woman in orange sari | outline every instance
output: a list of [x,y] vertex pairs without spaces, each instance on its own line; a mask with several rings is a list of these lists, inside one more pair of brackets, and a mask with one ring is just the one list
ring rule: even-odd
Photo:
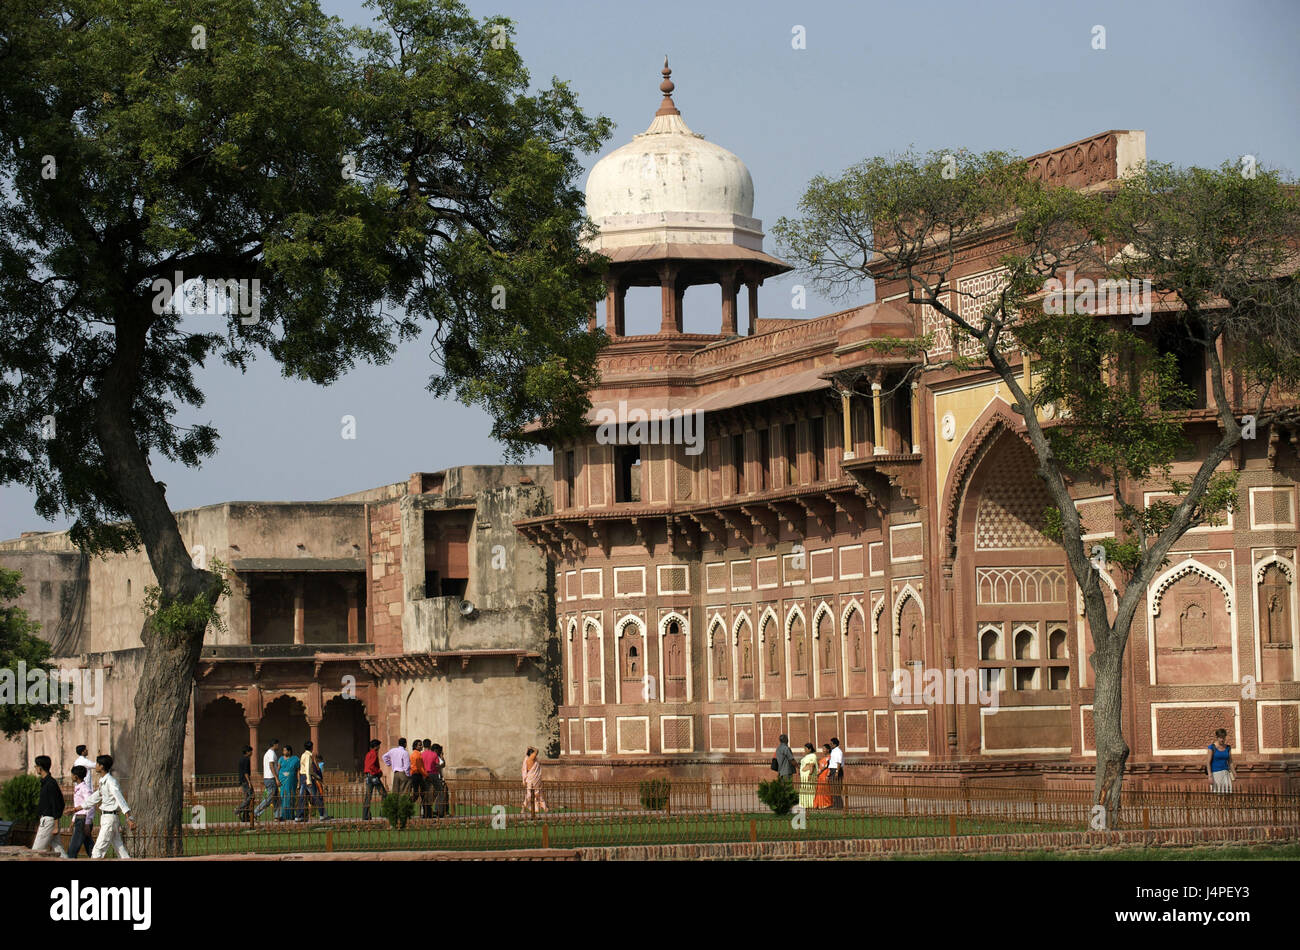
[[813,808],[831,808],[832,802],[829,787],[829,774],[828,769],[830,758],[831,748],[829,744],[824,744],[822,748],[823,754],[818,760],[818,773],[816,785],[816,792],[813,802]]

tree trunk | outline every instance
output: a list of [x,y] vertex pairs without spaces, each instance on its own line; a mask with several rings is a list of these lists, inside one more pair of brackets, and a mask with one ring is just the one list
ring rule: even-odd
[[[96,436],[120,507],[129,514],[142,542],[160,590],[159,609],[172,604],[193,604],[202,597],[212,606],[221,592],[218,579],[209,572],[195,568],[161,486],[154,479],[134,426],[133,411],[148,324],[122,311],[115,325],[116,352],[97,393]],[[143,855],[180,853],[183,798],[183,753],[191,691],[206,629],[206,618],[164,630],[147,617],[141,636],[146,651],[144,669],[136,694],[136,710],[129,803],[138,826]]]
[[184,750],[187,721],[195,670],[203,641],[203,630],[185,630],[183,638],[171,638],[147,621],[141,635],[146,650],[143,671],[136,695],[136,716],[133,749],[132,792],[128,800],[139,823],[137,845],[141,857],[180,856],[183,852],[182,827],[188,816],[183,815]]
[[1094,830],[1110,830],[1118,827],[1121,805],[1121,791],[1124,768],[1130,751],[1122,733],[1122,650],[1113,647],[1109,649],[1098,648],[1091,658],[1095,676],[1094,705],[1093,709],[1095,741],[1097,759],[1093,801],[1094,805],[1090,815],[1089,827]]

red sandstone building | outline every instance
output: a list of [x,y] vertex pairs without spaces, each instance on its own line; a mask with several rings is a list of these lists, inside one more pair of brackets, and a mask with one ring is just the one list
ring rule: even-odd
[[[942,371],[900,387],[906,358],[883,358],[865,343],[938,330],[932,357],[942,357],[955,343],[942,320],[906,304],[906,287],[877,281],[875,303],[807,321],[757,318],[758,285],[790,267],[765,253],[749,175],[737,157],[693,134],[680,118],[665,69],[664,99],[648,131],[597,163],[588,182],[588,208],[601,233],[595,246],[611,259],[604,327],[610,335],[586,438],[553,445],[555,512],[515,523],[554,563],[563,688],[559,716],[562,775],[629,779],[652,773],[737,778],[761,775],[781,732],[797,747],[838,737],[859,780],[1090,782],[1093,766],[1091,646],[1076,585],[1060,548],[1042,533],[1047,494],[1034,474],[1035,460],[1002,385],[988,372]],[[1132,748],[1128,770],[1136,783],[1202,781],[1206,744],[1226,727],[1240,777],[1255,787],[1295,788],[1300,768],[1300,641],[1297,634],[1297,433],[1276,429],[1247,444],[1231,461],[1241,473],[1238,507],[1225,525],[1195,528],[1178,544],[1134,624],[1126,656],[1124,732]],[[1113,130],[1029,159],[1037,175],[1081,189],[1112,181],[1145,156],[1145,133]],[[984,688],[998,687],[998,704],[894,702],[890,694],[895,671],[969,671]],[[597,424],[620,411],[703,413],[701,453],[635,436],[611,439]],[[1004,232],[967,248],[955,286],[976,295],[996,285],[996,255],[1011,242]],[[720,287],[723,315],[718,333],[683,333],[686,288],[703,284]],[[629,286],[661,287],[661,329],[651,335],[625,335],[624,298]],[[1115,517],[1106,488],[1078,480],[1073,489],[1091,540],[1115,533]],[[1183,357],[1183,375],[1200,393],[1186,426],[1197,447],[1217,432],[1203,365]],[[748,289],[746,333],[737,336],[737,292]],[[1174,464],[1173,479],[1184,478],[1199,461],[1195,450]],[[1138,502],[1170,487],[1152,484],[1129,486]]]

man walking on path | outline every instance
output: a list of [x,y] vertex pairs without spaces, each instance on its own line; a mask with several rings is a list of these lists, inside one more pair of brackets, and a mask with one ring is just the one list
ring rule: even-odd
[[828,770],[828,783],[831,787],[832,799],[832,808],[843,809],[844,805],[842,786],[844,770],[844,756],[838,739],[833,737],[830,741],[831,749]]
[[315,759],[313,742],[307,739],[304,743],[304,751],[300,759],[300,773],[301,793],[303,802],[299,819],[304,822],[309,815],[310,807],[315,806],[319,818],[327,821],[331,818],[326,811],[320,788],[321,772]]
[[34,762],[40,785],[38,804],[39,825],[32,847],[33,852],[41,853],[52,851],[62,857],[68,857],[58,840],[59,821],[65,811],[65,800],[58,782],[50,773],[51,761],[50,756],[40,755],[35,757]]
[[270,745],[262,758],[265,794],[263,799],[255,809],[253,813],[254,817],[260,816],[265,809],[274,805],[278,799],[277,788],[278,790],[277,777],[279,739],[272,739]]
[[130,816],[130,809],[123,796],[118,782],[112,774],[113,760],[110,755],[99,755],[96,761],[97,789],[87,800],[86,805],[98,806],[102,817],[100,829],[91,858],[98,859],[105,857],[110,846],[114,847],[119,858],[126,859],[130,857],[123,842],[119,822],[121,817],[125,817],[132,831],[136,830],[136,822]]
[[236,810],[236,820],[244,823],[249,820],[248,812],[253,793],[253,788],[251,782],[251,754],[253,750],[251,746],[244,746],[237,764],[238,779],[244,798]]
[[365,758],[363,768],[364,794],[362,820],[371,820],[370,804],[373,791],[378,789],[382,798],[386,793],[384,786],[379,752],[380,744],[379,739],[371,739]]
[[74,762],[74,766],[82,766],[86,771],[86,779],[91,783],[93,792],[94,779],[93,776],[95,763],[87,757],[87,747],[84,745],[78,745],[75,750],[77,757]]
[[74,820],[70,848],[69,858],[76,859],[80,850],[84,849],[88,857],[94,857],[92,852],[94,807],[86,804],[93,792],[89,775],[85,767],[79,764],[73,766],[71,771],[76,781],[74,788]]
[[403,737],[398,739],[398,744],[383,755],[383,762],[392,769],[392,790],[394,794],[406,794],[409,779],[410,757],[406,747],[406,739]]
[[788,743],[788,738],[787,734],[780,734],[779,739],[779,744],[775,751],[776,769],[779,779],[792,779],[797,769],[797,765],[792,751]]

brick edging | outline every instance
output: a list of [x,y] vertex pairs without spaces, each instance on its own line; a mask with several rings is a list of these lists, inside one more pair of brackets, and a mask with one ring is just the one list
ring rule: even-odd
[[772,859],[797,859],[847,857],[887,857],[904,854],[1010,853],[1035,850],[1072,851],[1096,851],[1120,847],[1183,847],[1245,843],[1291,843],[1300,841],[1300,828],[1289,826],[1254,826],[1248,827],[1129,830],[1106,832],[1057,832],[885,838],[803,840],[578,848],[578,859],[584,861]]

